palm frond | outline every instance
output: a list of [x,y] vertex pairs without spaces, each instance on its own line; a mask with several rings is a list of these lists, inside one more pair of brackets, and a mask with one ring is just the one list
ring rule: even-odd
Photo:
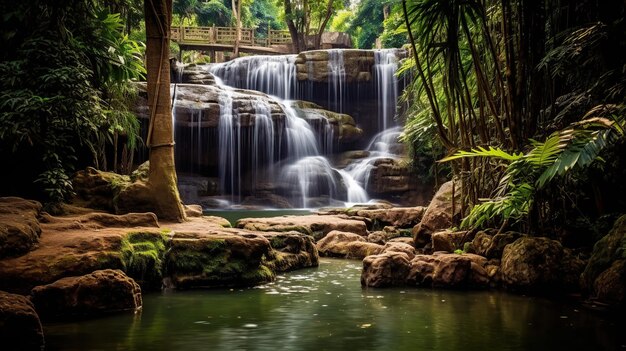
[[469,151],[459,150],[455,154],[442,159],[438,162],[448,162],[454,160],[463,158],[478,157],[482,157],[497,158],[509,161],[515,161],[522,158],[524,155],[521,153],[513,153],[511,154],[499,148],[495,148],[491,146],[487,149],[479,146],[475,149]]

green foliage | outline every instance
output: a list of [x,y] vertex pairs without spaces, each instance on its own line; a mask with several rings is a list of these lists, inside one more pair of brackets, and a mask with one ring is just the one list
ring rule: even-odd
[[[141,78],[144,72],[141,55],[141,46],[122,33],[124,28],[120,16],[75,0],[58,4],[20,3],[6,12],[0,21],[17,26],[18,30],[2,38],[3,51],[0,55],[0,157],[5,162],[22,164],[26,155],[31,159],[27,166],[15,169],[15,180],[26,184],[35,182],[37,191],[27,194],[53,202],[60,202],[72,193],[70,176],[76,167],[83,167],[89,163],[83,150],[88,150],[94,158],[101,153],[99,145],[105,135],[124,133],[137,134],[136,121],[119,102],[129,80]],[[23,13],[29,13],[28,21],[22,20]],[[136,143],[136,138],[128,138],[131,144]],[[9,189],[12,194],[17,189]]]
[[163,261],[166,247],[165,248],[166,237],[164,234],[147,232],[131,232],[126,235],[123,240],[121,253],[126,267],[126,273],[133,278],[146,283],[160,284],[162,276]]
[[383,13],[383,8],[389,4],[390,0],[362,0],[358,6],[354,17],[349,28],[349,32],[353,37],[353,42],[357,48],[368,49],[373,47],[377,38],[383,30],[383,22],[384,18]]
[[384,20],[383,25],[384,30],[380,37],[383,48],[397,48],[401,47],[407,43],[407,34],[402,13],[399,9],[399,4],[394,6],[388,18]]
[[340,10],[333,19],[330,25],[330,31],[335,32],[347,32],[351,25],[351,21],[353,16],[354,16],[354,12],[346,9],[347,10]]
[[196,11],[198,24],[202,26],[228,26],[232,21],[232,12],[230,8],[224,5],[223,1],[216,0],[212,0],[201,4]]
[[470,151],[459,151],[455,154],[441,161],[445,162],[460,158],[485,157],[492,159],[498,159],[508,163],[505,171],[496,190],[496,197],[482,202],[474,206],[467,217],[461,222],[461,227],[480,227],[495,219],[502,219],[506,221],[518,221],[525,218],[536,200],[537,192],[548,186],[557,176],[563,176],[577,169],[584,169],[594,162],[603,161],[600,157],[600,153],[609,146],[624,141],[624,127],[626,123],[624,116],[613,117],[613,121],[605,118],[590,118],[574,124],[567,129],[554,133],[543,142],[531,141],[532,149],[525,154],[510,154],[500,149],[491,147],[487,149],[480,147]]

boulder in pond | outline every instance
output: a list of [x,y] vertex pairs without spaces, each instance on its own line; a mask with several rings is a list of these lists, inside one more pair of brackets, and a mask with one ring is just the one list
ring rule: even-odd
[[489,279],[488,274],[484,267],[486,260],[469,255],[449,254],[441,252],[437,252],[432,255],[416,255],[411,261],[410,272],[407,278],[408,285],[423,287],[463,289],[474,288],[486,288],[489,284]]
[[383,246],[381,253],[392,252],[398,252],[405,253],[409,259],[409,260],[413,259],[416,254],[415,248],[410,244],[401,242],[396,242],[390,241]]
[[125,311],[134,312],[140,310],[142,305],[141,289],[135,281],[120,270],[106,269],[108,270],[99,270],[83,276],[62,278],[51,284],[35,287],[31,292],[31,298],[38,313],[44,319],[58,319],[91,317],[106,314]]
[[585,263],[573,255],[570,250],[564,248],[558,241],[543,237],[521,237],[513,243],[504,247],[501,263],[501,274],[502,282],[506,288],[520,292],[547,293],[575,290],[579,287],[577,282]]
[[602,302],[622,306],[626,306],[626,301],[624,301],[624,294],[626,283],[626,246],[626,215],[622,215],[615,223],[610,232],[596,243],[591,256],[581,276],[580,282],[583,289],[586,293]]
[[361,259],[367,256],[380,253],[383,247],[377,244],[369,242],[362,236],[353,233],[337,231],[336,230],[330,232],[323,238],[318,241],[317,246],[319,252],[321,256],[338,257],[352,259]]
[[501,259],[505,246],[511,244],[518,239],[526,235],[518,232],[510,231],[503,233],[498,233],[491,235],[483,231],[477,233],[469,246],[468,251],[488,258],[489,259]]
[[406,280],[410,269],[410,263],[408,255],[402,252],[387,252],[382,254],[368,256],[363,259],[363,268],[361,278],[361,285],[367,287],[377,287],[402,286],[406,284]]
[[44,336],[42,326],[38,315],[32,303],[27,297],[20,295],[12,294],[0,291],[0,343],[2,350],[11,351],[17,350],[24,351],[41,351],[45,349]]
[[366,223],[362,220],[351,219],[340,215],[307,215],[303,216],[288,216],[264,218],[246,218],[238,220],[235,227],[245,229],[252,231],[269,231],[274,232],[295,231],[312,236],[317,240],[322,238],[332,231],[335,230],[357,234],[363,236],[367,236],[367,228]]
[[281,272],[310,267],[315,267],[319,265],[319,254],[313,238],[307,235],[296,232],[284,232],[280,233],[268,232],[267,231],[259,234],[269,240],[272,250],[270,257],[267,258],[267,266],[276,272]]
[[431,243],[431,239],[432,234],[443,229],[447,229],[452,226],[454,217],[460,209],[460,191],[459,186],[452,181],[443,184],[432,199],[423,216],[419,224],[413,227],[412,233],[416,248],[421,248]]
[[465,231],[460,231],[454,232],[447,230],[434,233],[431,237],[432,245],[432,251],[443,251],[451,253],[455,252],[455,250],[463,250],[464,246],[464,243],[471,239],[472,235],[471,232]]
[[207,230],[199,230],[175,231],[164,259],[166,282],[167,287],[182,289],[249,286],[269,282],[275,278],[275,273],[267,266],[266,259],[273,257],[270,241],[262,235],[236,229],[222,228],[211,228]]

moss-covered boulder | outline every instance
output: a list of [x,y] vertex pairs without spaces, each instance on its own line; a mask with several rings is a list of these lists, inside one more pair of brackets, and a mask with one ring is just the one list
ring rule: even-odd
[[165,267],[168,285],[179,289],[250,286],[274,280],[275,274],[266,264],[267,258],[272,256],[272,251],[269,240],[260,235],[250,234],[242,235],[220,232],[176,232],[171,241],[165,257]]
[[[73,188],[76,195],[75,195],[71,202],[78,206],[103,210],[108,212],[115,213],[116,208],[115,203],[120,190],[132,181],[130,177],[110,172],[103,172],[91,167],[89,167],[84,170],[77,172],[72,179]],[[138,210],[133,211],[138,213]]]
[[37,245],[41,231],[38,218],[42,207],[40,203],[15,197],[2,197],[0,200],[0,259],[7,257],[18,256],[27,252]]
[[560,242],[543,237],[523,237],[504,247],[501,263],[502,282],[506,288],[521,292],[544,293],[550,293],[577,290],[578,286],[577,282],[584,265],[583,261],[574,256],[568,249],[563,248]]
[[437,253],[431,255],[417,255],[411,261],[410,272],[407,278],[407,284],[413,286],[433,288],[463,289],[476,288],[486,288],[489,284],[489,280],[488,275],[484,268],[486,261],[484,258],[468,255]]
[[315,267],[319,265],[319,254],[314,241],[312,237],[307,235],[296,232],[274,233],[259,233],[264,237],[269,240],[272,250],[271,255],[265,264],[275,272],[282,272],[309,267]]
[[477,233],[471,243],[469,244],[468,251],[488,258],[489,259],[500,259],[506,246],[526,235],[518,232],[511,231],[503,233],[498,233],[491,235],[483,231]]
[[11,351],[41,351],[45,349],[44,336],[42,326],[38,315],[31,301],[25,296],[7,293],[0,290],[0,346],[2,350]]
[[134,312],[142,308],[141,289],[137,283],[120,270],[99,270],[83,276],[63,278],[47,285],[35,287],[31,292],[31,298],[39,315],[44,319],[58,319],[92,317],[110,313],[126,311]]
[[626,284],[626,253],[626,215],[622,215],[615,223],[610,232],[596,243],[591,256],[580,279],[581,285],[584,291],[592,297],[604,302],[624,306],[626,306],[626,301],[624,301],[624,292]]

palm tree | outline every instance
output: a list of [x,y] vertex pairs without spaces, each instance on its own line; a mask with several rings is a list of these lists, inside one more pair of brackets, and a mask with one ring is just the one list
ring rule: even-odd
[[177,188],[177,180],[174,159],[174,151],[173,130],[170,100],[169,36],[172,11],[172,0],[144,0],[147,46],[146,52],[147,62],[147,79],[148,101],[150,116],[147,144],[150,149],[149,161],[150,167],[147,185],[151,192],[155,214],[161,219],[180,221],[185,220],[185,215]]

